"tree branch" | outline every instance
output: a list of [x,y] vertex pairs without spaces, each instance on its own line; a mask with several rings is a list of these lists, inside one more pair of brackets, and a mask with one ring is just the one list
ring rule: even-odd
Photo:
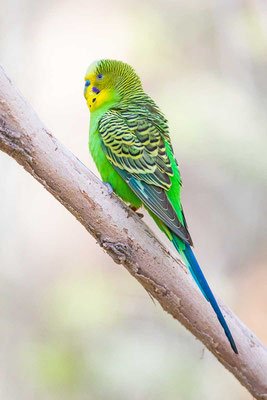
[[158,241],[146,225],[116,196],[107,194],[107,188],[67,149],[46,129],[35,113],[18,92],[0,66],[0,148],[16,160],[58,200],[68,209],[116,262],[123,265],[161,305],[164,309],[180,322],[215,355],[218,360],[243,384],[256,399],[267,399],[267,349],[259,340],[220,300],[219,302],[230,328],[238,348],[239,354],[234,354],[212,309],[195,284],[185,266]]

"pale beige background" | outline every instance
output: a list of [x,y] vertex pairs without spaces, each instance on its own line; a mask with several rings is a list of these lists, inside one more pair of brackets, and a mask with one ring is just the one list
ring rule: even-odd
[[[267,343],[267,273],[266,226],[267,162],[266,158],[267,132],[266,104],[267,100],[267,6],[265,0],[188,0],[124,1],[66,1],[0,0],[0,46],[1,62],[11,78],[50,130],[88,166],[94,168],[87,149],[89,116],[83,96],[84,74],[89,63],[98,58],[115,58],[131,63],[140,75],[146,90],[162,108],[170,122],[171,132],[184,183],[183,200],[197,255],[213,289],[263,341]],[[77,221],[19,166],[5,154],[0,153],[0,171],[0,398],[7,400],[60,399],[99,400],[195,400],[252,399],[239,384],[187,331],[151,302],[150,298],[123,268],[112,263]],[[157,234],[158,229],[146,218]]]

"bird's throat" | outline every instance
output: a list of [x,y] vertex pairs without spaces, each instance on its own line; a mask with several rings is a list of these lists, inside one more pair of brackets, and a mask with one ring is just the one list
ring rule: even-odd
[[102,89],[98,94],[91,92],[88,94],[87,99],[87,104],[89,109],[91,113],[94,113],[101,110],[106,110],[103,112],[105,112],[114,105],[117,101],[117,97],[114,92],[108,89]]

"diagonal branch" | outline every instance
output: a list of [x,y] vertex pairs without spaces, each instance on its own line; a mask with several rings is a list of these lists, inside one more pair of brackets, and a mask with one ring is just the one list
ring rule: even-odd
[[155,237],[139,217],[114,195],[108,196],[106,187],[67,149],[48,131],[31,108],[16,89],[0,67],[0,149],[15,159],[59,201],[69,210],[115,261],[123,265],[161,305],[164,309],[180,322],[215,355],[218,360],[245,386],[256,399],[267,399],[267,349],[251,331],[224,305],[219,301],[238,348],[239,354],[234,354],[214,313],[208,302],[204,299],[187,270]]

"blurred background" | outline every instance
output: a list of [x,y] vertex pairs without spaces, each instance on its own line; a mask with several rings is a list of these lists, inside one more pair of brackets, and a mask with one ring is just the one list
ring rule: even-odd
[[[0,50],[3,67],[46,125],[82,162],[95,171],[88,149],[89,113],[83,97],[84,73],[91,62],[100,58],[113,58],[131,63],[141,77],[145,89],[165,112],[170,124],[172,139],[184,182],[183,201],[197,256],[213,289],[258,336],[263,342],[267,343],[267,243],[266,239],[267,149],[267,4],[265,0],[157,0],[153,1],[105,0],[100,2],[79,0],[0,0]],[[6,154],[0,153],[0,170],[0,398],[7,400],[60,399],[99,400],[194,400],[251,399],[250,395],[194,337],[150,300],[146,292],[121,266],[115,265],[78,222],[49,193]],[[160,235],[155,225],[146,217],[147,223]]]

